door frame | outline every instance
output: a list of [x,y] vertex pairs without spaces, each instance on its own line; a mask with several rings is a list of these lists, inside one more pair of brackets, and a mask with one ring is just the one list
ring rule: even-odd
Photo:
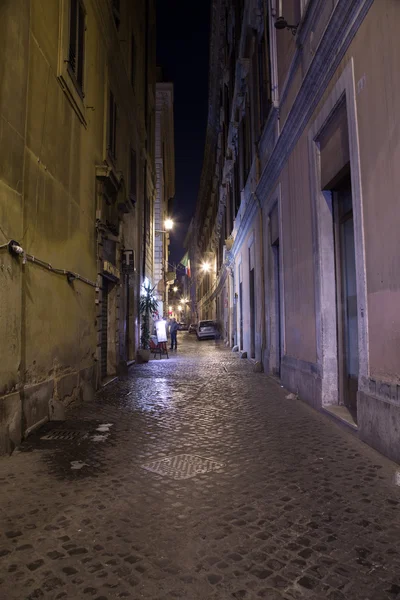
[[[256,340],[257,336],[256,332],[257,322],[257,313],[256,290],[256,283],[255,279],[256,275],[255,252],[255,237],[253,232],[248,241],[248,271],[249,313],[249,350],[248,355],[254,360],[256,356]],[[252,287],[252,282],[253,284],[253,290]]]
[[[346,253],[344,249],[344,225],[350,220],[352,221],[353,237],[354,235],[354,218],[352,204],[350,210],[343,214],[341,209],[340,190],[332,190],[332,210],[334,230],[335,262],[336,284],[337,321],[338,347],[338,403],[346,407],[352,415],[355,421],[357,416],[357,408],[351,400],[352,395],[350,387],[355,387],[356,393],[358,388],[358,378],[349,373],[347,366],[349,357],[348,334],[349,321],[347,299],[347,286],[345,282],[347,271],[347,266]],[[341,181],[342,185],[347,179],[349,185],[350,193],[352,198],[350,171]],[[353,257],[355,260],[355,248],[353,248]],[[358,354],[358,343],[357,345],[357,356]],[[354,382],[350,385],[350,381]]]
[[[281,187],[280,182],[266,205],[263,212],[265,237],[266,241],[264,248],[264,261],[267,266],[264,291],[266,299],[266,321],[267,343],[266,370],[276,376],[282,371],[282,365],[286,352],[285,302],[284,258],[282,210]],[[271,214],[277,208],[279,235],[279,249],[274,249],[271,240],[270,224]],[[279,273],[278,281],[275,265],[276,259]],[[277,301],[279,299],[279,307]]]
[[321,397],[323,406],[338,404],[339,393],[338,384],[338,349],[336,303],[336,291],[332,207],[331,193],[322,191],[321,184],[320,154],[318,140],[320,133],[341,103],[346,102],[348,130],[354,226],[357,297],[357,310],[359,361],[359,391],[369,375],[369,352],[367,299],[364,232],[360,159],[353,57],[348,63],[309,130],[308,141],[313,222],[313,236],[315,271],[316,328],[317,332],[317,362],[322,367]]
[[243,318],[243,270],[242,261],[241,258],[238,264],[238,301],[239,305],[238,318],[238,323],[239,327],[238,328],[239,332],[238,341],[240,351],[243,351],[244,346],[243,339],[244,335]]
[[282,361],[282,334],[281,311],[281,277],[282,279],[280,260],[280,239],[279,237],[277,243],[270,244],[272,267],[272,273],[274,304],[274,312],[276,321],[275,324],[275,344],[276,348],[275,352],[276,360],[275,368],[276,374],[279,378],[281,377]]

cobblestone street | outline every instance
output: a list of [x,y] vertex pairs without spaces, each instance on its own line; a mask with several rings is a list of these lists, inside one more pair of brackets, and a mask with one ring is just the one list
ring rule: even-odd
[[67,422],[47,425],[10,457],[1,458],[0,599],[169,599],[202,600],[243,599],[393,600],[400,597],[400,488],[395,485],[396,466],[362,443],[349,432],[297,400],[286,399],[288,392],[263,374],[252,373],[252,365],[213,341],[200,342],[185,333],[170,358],[131,367],[129,376],[106,386],[91,403],[72,408]]

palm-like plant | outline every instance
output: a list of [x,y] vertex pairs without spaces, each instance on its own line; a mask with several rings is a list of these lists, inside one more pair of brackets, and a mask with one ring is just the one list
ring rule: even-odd
[[158,316],[158,302],[154,294],[155,285],[152,289],[151,285],[143,288],[144,290],[140,297],[139,310],[141,317],[141,347],[144,349],[149,349],[150,333],[150,317]]

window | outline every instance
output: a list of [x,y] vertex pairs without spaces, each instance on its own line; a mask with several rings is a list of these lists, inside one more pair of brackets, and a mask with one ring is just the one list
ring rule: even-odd
[[60,29],[58,43],[57,76],[58,81],[71,106],[82,124],[86,127],[86,109],[84,101],[85,83],[86,24],[87,16],[85,8],[85,4],[86,0],[59,0],[60,6]]
[[234,173],[233,171],[234,179],[233,183],[234,185],[233,197],[234,209],[234,218],[236,218],[240,205],[241,201],[240,180],[239,167],[238,163],[236,160],[234,167]]
[[132,33],[131,40],[131,84],[133,88],[135,88],[136,76],[136,44],[134,35]]
[[110,158],[114,161],[116,160],[116,141],[117,119],[117,108],[115,100],[112,92],[110,90],[109,96],[108,119],[108,124],[107,147],[107,152]]
[[119,29],[120,21],[120,0],[111,0],[112,6],[112,10],[115,24],[117,29]]
[[129,197],[133,205],[135,205],[137,198],[137,169],[136,152],[131,147],[130,152],[130,164],[129,183],[130,181],[129,190]]
[[260,120],[261,128],[264,124],[270,111],[271,103],[271,98],[270,67],[270,61],[268,49],[269,45],[269,33],[267,28],[258,45],[257,52],[258,50],[258,72],[259,86],[258,84],[259,94]]
[[83,96],[84,70],[84,49],[85,33],[85,11],[81,0],[71,0],[70,5],[69,49],[68,60],[69,69],[72,74],[78,88],[79,93]]

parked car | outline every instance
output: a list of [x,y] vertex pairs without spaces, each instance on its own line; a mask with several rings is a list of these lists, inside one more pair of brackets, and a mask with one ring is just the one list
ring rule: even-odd
[[203,339],[211,338],[215,339],[218,335],[217,325],[215,321],[209,320],[203,320],[198,322],[197,328],[197,332],[196,330],[198,340]]
[[190,324],[188,329],[188,333],[190,334],[192,333],[196,333],[197,329],[197,325],[195,324]]
[[186,323],[182,322],[180,322],[179,325],[179,330],[183,331],[187,331],[188,329],[188,325]]

